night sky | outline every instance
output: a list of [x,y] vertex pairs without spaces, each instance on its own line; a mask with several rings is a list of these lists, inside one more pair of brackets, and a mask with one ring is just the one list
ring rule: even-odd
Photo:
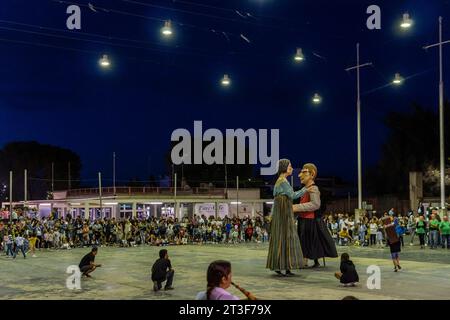
[[[34,140],[71,149],[80,155],[83,163],[82,179],[95,179],[97,171],[103,171],[105,178],[110,177],[112,152],[117,152],[117,180],[126,180],[132,177],[147,179],[150,174],[159,175],[165,172],[164,156],[169,149],[171,132],[179,127],[193,130],[193,120],[202,120],[204,128],[280,129],[280,156],[290,158],[295,166],[308,162],[317,163],[320,175],[337,175],[354,182],[357,174],[356,142],[356,73],[343,70],[356,64],[356,42],[361,42],[361,62],[372,62],[375,66],[362,69],[362,142],[364,167],[375,164],[380,155],[380,148],[388,133],[382,119],[390,110],[407,111],[413,102],[438,110],[438,52],[436,48],[427,52],[421,47],[438,41],[438,15],[444,16],[444,40],[450,39],[450,2],[437,0],[393,1],[254,0],[224,1],[161,1],[138,0],[148,6],[131,1],[111,0],[69,1],[74,4],[92,4],[96,12],[82,5],[82,30],[69,32],[66,28],[66,2],[47,0],[2,0],[0,6],[0,145],[16,140]],[[382,15],[382,29],[373,31],[366,29],[366,8],[372,4],[380,5]],[[172,20],[175,33],[171,40],[162,38],[160,30],[167,18]],[[399,27],[403,12],[409,12],[414,22],[414,28],[402,32]],[[445,50],[446,97],[450,89],[450,44]],[[97,62],[103,53],[110,55],[113,68],[103,71]],[[397,71],[408,80],[400,87],[388,86]],[[293,57],[297,47],[301,47],[306,57],[302,64],[294,64]],[[233,82],[229,88],[220,87],[220,79],[226,72]],[[324,101],[316,107],[310,101],[317,91]]]

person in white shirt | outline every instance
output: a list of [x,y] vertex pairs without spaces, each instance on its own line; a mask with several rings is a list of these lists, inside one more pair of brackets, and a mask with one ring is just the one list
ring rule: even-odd
[[24,245],[25,239],[19,234],[15,239],[16,247],[13,258],[15,259],[19,251],[19,249],[22,253],[25,260],[26,256]]
[[371,222],[369,225],[370,241],[370,245],[374,245],[376,244],[377,236],[378,226],[374,219],[373,218]]

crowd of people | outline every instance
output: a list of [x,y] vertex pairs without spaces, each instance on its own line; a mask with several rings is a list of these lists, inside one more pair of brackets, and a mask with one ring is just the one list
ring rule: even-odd
[[[31,218],[23,216],[11,222],[7,221],[0,221],[0,249],[9,257],[14,257],[20,252],[25,256],[24,252],[31,251],[35,256],[35,249],[70,249],[76,247],[93,246],[119,246],[126,247],[146,244],[159,246],[170,245],[197,244],[207,244],[252,242],[263,243],[269,241],[270,221],[259,216],[255,218],[215,218],[195,215],[192,219],[184,218],[180,220],[171,218],[127,219],[108,218],[92,220],[68,216],[64,218]],[[391,217],[401,242],[404,247],[404,235],[409,235],[411,246],[417,238],[422,248],[427,246],[431,249],[442,247],[450,249],[450,223],[446,216],[442,220],[436,210],[431,210],[422,215],[412,212],[408,215],[395,214],[393,210],[384,213],[383,217]],[[354,216],[344,213],[328,213],[324,218],[336,244],[342,246],[350,245],[367,247],[372,246],[384,247],[386,243],[386,237],[381,218],[364,216],[359,221],[355,221]]]
[[180,220],[171,218],[159,218],[153,217],[146,219],[102,219],[90,220],[79,217],[73,218],[69,214],[64,218],[57,218],[49,217],[41,219],[37,218],[21,217],[10,222],[0,222],[0,233],[1,245],[7,256],[14,257],[18,248],[23,247],[32,251],[34,256],[34,249],[67,249],[94,245],[99,246],[118,246],[127,247],[141,245],[154,245],[161,246],[166,245],[231,243],[235,244],[243,242],[267,242],[269,237],[267,221],[261,217],[229,218],[219,218],[200,216],[195,215],[192,219],[186,217]]
[[410,212],[405,215],[395,213],[394,209],[384,213],[381,218],[364,216],[357,221],[351,215],[342,213],[326,215],[327,225],[336,244],[343,246],[347,245],[364,246],[374,246],[383,247],[386,243],[386,236],[382,221],[383,218],[389,217],[394,225],[402,246],[404,246],[404,235],[410,235],[410,245],[414,245],[414,240],[418,238],[421,249],[427,246],[431,249],[435,249],[439,247],[450,249],[450,223],[446,215],[441,219],[436,208],[433,208],[422,214]]

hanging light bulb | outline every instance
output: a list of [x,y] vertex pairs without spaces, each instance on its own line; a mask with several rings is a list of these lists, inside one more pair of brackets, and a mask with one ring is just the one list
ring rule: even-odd
[[409,15],[408,13],[404,13],[403,15],[403,19],[401,24],[400,26],[405,29],[410,28],[412,25],[412,20]]
[[322,98],[321,97],[318,93],[315,93],[314,97],[313,98],[313,103],[317,104],[321,103]]
[[295,61],[299,62],[304,60],[304,56],[301,48],[297,48],[296,54],[294,58]]
[[224,86],[229,86],[231,83],[231,81],[228,75],[226,74],[224,74],[223,79],[222,77],[221,84]]
[[392,80],[393,84],[398,85],[400,85],[403,81],[404,80],[403,77],[401,77],[399,73],[396,73],[393,82]]
[[104,68],[108,68],[110,65],[111,64],[109,60],[108,55],[104,54],[100,60],[99,61],[100,66]]
[[171,25],[171,21],[170,20],[166,20],[164,26],[161,30],[162,34],[167,37],[171,36],[173,33]]

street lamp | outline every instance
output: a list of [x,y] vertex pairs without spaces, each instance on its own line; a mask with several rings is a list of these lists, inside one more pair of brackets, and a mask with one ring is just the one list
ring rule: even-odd
[[106,68],[110,67],[110,59],[109,61],[108,55],[104,54],[103,54],[102,58],[99,61],[100,66],[104,68]]
[[171,22],[170,20],[166,20],[164,26],[161,30],[161,32],[164,36],[169,37],[173,34],[173,31],[171,26]]
[[294,59],[296,62],[300,62],[304,60],[304,55],[301,48],[297,48],[296,53],[295,57],[294,55]]
[[227,74],[224,74],[223,79],[222,77],[221,84],[224,86],[229,86],[231,84],[231,80]]
[[406,29],[410,28],[412,26],[412,22],[413,22],[408,13],[404,13],[403,16],[402,23],[400,24],[401,28]]
[[320,104],[322,99],[320,95],[318,93],[314,93],[316,94],[314,95],[312,100],[314,104]]
[[396,73],[394,78],[392,82],[393,84],[398,85],[402,84],[403,80],[404,80],[403,77],[401,77],[399,73]]

